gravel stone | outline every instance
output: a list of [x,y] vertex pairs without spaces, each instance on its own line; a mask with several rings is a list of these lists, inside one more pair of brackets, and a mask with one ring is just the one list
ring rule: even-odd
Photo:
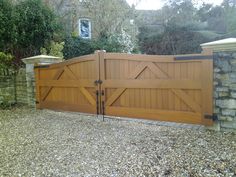
[[182,128],[168,127],[149,124],[145,124],[145,121],[141,122],[110,120],[105,119],[104,122],[94,116],[75,113],[33,110],[24,108],[16,109],[8,111],[0,111],[0,176],[55,176],[62,177],[66,176],[70,177],[85,176],[118,177],[129,176],[127,177],[142,176],[187,176],[191,177],[204,176],[225,176],[232,177],[236,175],[236,135],[233,133],[215,132],[207,130],[197,130]]

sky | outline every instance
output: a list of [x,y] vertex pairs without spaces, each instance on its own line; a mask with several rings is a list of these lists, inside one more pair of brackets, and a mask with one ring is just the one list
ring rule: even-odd
[[[127,0],[127,1],[130,5],[135,4],[135,6],[137,2],[140,1],[137,6],[136,9],[149,10],[155,10],[159,9],[164,5],[163,0]],[[216,5],[220,5],[221,4],[223,0],[201,0],[204,1],[206,3],[211,3]]]

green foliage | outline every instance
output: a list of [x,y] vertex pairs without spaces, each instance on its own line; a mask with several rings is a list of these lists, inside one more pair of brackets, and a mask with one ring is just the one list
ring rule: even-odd
[[13,56],[9,54],[6,54],[2,52],[0,52],[0,69],[8,69],[12,67],[13,65]]
[[68,37],[65,39],[65,43],[64,47],[63,52],[65,59],[69,59],[75,57],[89,54],[93,53],[95,48],[93,42],[91,40],[83,39],[75,37]]
[[190,25],[193,21],[198,20],[198,17],[195,15],[197,10],[194,6],[191,0],[169,0],[169,1],[166,6],[164,6],[162,10],[165,15],[164,16],[166,17],[164,17],[167,22],[175,25],[182,24],[186,24],[190,23]]
[[207,40],[208,39],[212,41],[218,38],[219,37],[221,37],[221,34],[217,33],[213,31],[207,30],[200,30],[196,32],[201,33],[199,34],[203,35],[203,38],[204,36]]
[[53,35],[56,30],[57,30],[57,26],[53,12],[45,5],[42,2],[42,0],[25,0],[16,5],[16,18],[15,22],[17,25],[17,46],[16,48],[20,49],[20,52],[24,52],[27,51],[27,53],[23,53],[22,55],[30,55],[38,53],[41,46],[44,46],[45,43],[50,41],[53,39]]
[[61,28],[57,22],[57,19],[52,10],[51,10],[40,0],[28,0],[14,1],[14,3],[10,3],[13,1],[7,0],[1,0],[0,3],[0,50],[4,52],[12,54],[16,60],[14,63],[17,64],[21,63],[20,59],[26,57],[38,54],[40,53],[40,48],[50,41],[54,39],[59,37],[58,33]]
[[236,1],[235,0],[233,5],[233,1],[231,6],[228,4],[227,6],[226,2],[224,2],[225,6],[224,11],[225,15],[225,19],[224,19],[227,24],[227,28],[228,32],[232,32],[232,31],[236,30],[236,22],[235,18],[236,14],[236,4],[235,6]]
[[145,38],[145,37],[140,40],[141,51],[144,53],[151,54],[163,54],[168,55],[177,54],[181,54],[196,53],[201,51],[200,44],[209,41],[209,38],[208,38],[197,31],[192,31],[191,28],[178,26],[174,25],[168,25],[163,33],[151,36]]
[[45,48],[42,47],[40,50],[40,53],[46,55],[56,56],[57,57],[64,58],[63,54],[64,42],[58,43],[60,42],[56,42],[52,41],[48,44],[51,44]]
[[15,104],[7,102],[8,101],[4,101],[0,103],[0,110],[8,110],[12,109]]
[[12,47],[14,43],[15,33],[15,27],[13,11],[14,10],[13,5],[10,0],[1,0],[0,3],[0,50],[3,51],[7,52],[11,52]]
[[133,45],[129,37],[130,36],[122,35],[113,35],[109,37],[101,37],[95,40],[81,39],[83,38],[74,37],[70,37],[66,38],[64,47],[63,52],[65,59],[69,59],[71,58],[89,54],[94,53],[94,51],[99,50],[105,50],[108,52],[132,52],[136,49]]
[[115,36],[112,36],[108,37],[102,37],[100,38],[96,41],[94,41],[95,51],[96,49],[99,50],[104,50],[108,52],[121,52],[121,48],[123,47],[119,42],[117,38]]
[[[161,24],[164,29],[163,31],[159,30],[154,31],[146,26],[141,26],[139,36],[139,43],[142,53],[153,54],[178,54],[193,53],[201,51],[200,44],[202,43],[211,41],[216,40],[227,37],[236,37],[235,33],[236,29],[236,23],[235,19],[236,11],[236,0],[225,0],[221,6],[214,6],[210,4],[204,4],[200,7],[196,8],[194,4],[194,0],[165,0],[168,2],[166,4],[160,11],[156,12],[159,16],[159,24]],[[155,27],[160,29],[162,28],[157,26]]]

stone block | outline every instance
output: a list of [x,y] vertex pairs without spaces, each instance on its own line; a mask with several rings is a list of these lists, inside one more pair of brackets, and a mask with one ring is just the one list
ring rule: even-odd
[[218,108],[214,108],[214,111],[212,111],[216,114],[219,114],[220,113],[220,109]]
[[220,74],[220,79],[221,81],[225,81],[228,80],[226,81],[230,80],[230,78],[229,74]]
[[225,80],[220,82],[222,86],[226,87],[230,87],[232,84],[233,83],[229,80]]
[[223,109],[222,111],[222,115],[227,116],[235,116],[236,114],[236,108],[235,110],[227,109]]
[[231,92],[231,96],[232,98],[236,98],[236,92]]
[[236,99],[226,99],[222,100],[216,100],[216,106],[219,106],[220,108],[235,109],[236,109]]
[[236,69],[236,59],[231,61],[231,65],[232,71],[235,71]]
[[229,92],[219,92],[219,97],[227,97],[231,94]]
[[231,90],[236,91],[236,84],[231,84],[230,88]]
[[213,83],[214,87],[215,86],[219,85],[219,82],[215,81]]
[[221,70],[218,68],[214,68],[214,72],[217,73],[219,73]]
[[232,122],[234,119],[234,117],[227,117],[227,121]]
[[216,90],[218,92],[228,92],[229,90],[229,88],[227,87],[217,87]]
[[227,116],[223,116],[222,115],[218,116],[218,119],[221,121],[226,121],[227,120]]
[[232,129],[236,129],[236,121],[230,122],[226,121],[222,121],[221,124],[222,129],[223,128]]
[[230,76],[231,83],[236,83],[236,71],[235,73],[231,73]]
[[219,98],[219,96],[218,92],[214,92],[214,98]]
[[229,61],[224,58],[225,59],[220,59],[218,58],[214,60],[215,64],[217,67],[218,69],[219,67],[222,71],[228,73],[226,72],[231,72],[232,69],[230,64]]
[[222,74],[224,73],[215,73],[214,76],[214,80],[221,80],[219,81],[224,80],[230,80],[229,74],[228,73]]
[[214,57],[222,59],[231,59],[233,57],[233,53],[229,52],[217,52],[219,53],[215,53],[214,56]]
[[[232,58],[233,60],[232,61],[236,61],[236,54],[235,52],[233,53],[232,54]],[[234,60],[234,59],[235,59],[235,60]]]

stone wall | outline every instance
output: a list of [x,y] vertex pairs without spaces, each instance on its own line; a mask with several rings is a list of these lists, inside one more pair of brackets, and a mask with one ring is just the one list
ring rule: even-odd
[[236,51],[234,52],[215,52],[214,55],[214,112],[218,117],[219,128],[222,130],[236,130]]
[[15,80],[14,73],[10,71],[6,70],[1,70],[0,73],[0,104],[14,104],[16,101],[16,97],[15,84]]
[[13,104],[18,103],[23,104],[27,104],[27,94],[26,75],[25,68],[21,68],[17,73],[18,74],[14,74],[14,72],[10,71],[0,71],[0,104]]
[[16,78],[16,91],[17,103],[26,104],[27,104],[27,93],[26,91],[27,89],[26,74],[25,68],[21,68],[18,72]]

